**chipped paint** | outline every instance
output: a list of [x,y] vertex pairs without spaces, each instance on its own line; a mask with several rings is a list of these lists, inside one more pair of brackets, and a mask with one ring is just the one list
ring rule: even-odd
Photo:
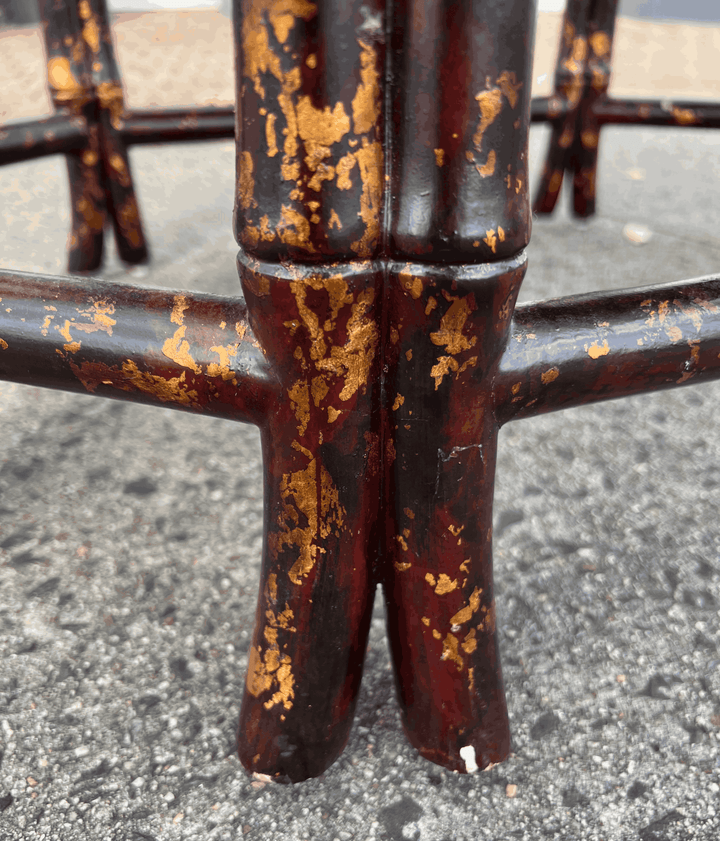
[[360,74],[361,81],[352,103],[354,131],[356,135],[369,134],[378,124],[381,113],[381,94],[379,81],[378,60],[375,48],[369,43],[363,40],[358,40],[361,49],[360,58],[361,67]]
[[590,357],[593,359],[597,359],[608,354],[610,349],[607,340],[604,340],[602,345],[597,342],[593,343],[589,348],[586,344],[585,349]]
[[449,660],[455,663],[460,672],[464,667],[464,661],[459,651],[459,641],[452,633],[448,633],[443,641],[443,649],[441,657],[441,660]]
[[446,573],[439,574],[437,584],[435,588],[435,593],[438,595],[444,595],[453,591],[458,587],[458,582],[456,579],[452,580],[450,578]]
[[[560,373],[558,367],[552,367],[541,374],[541,379],[542,383],[546,385],[556,380]],[[517,390],[515,386],[513,386],[513,393],[516,393]],[[519,388],[519,382],[517,385]]]
[[450,620],[450,625],[461,625],[469,621],[479,608],[480,604],[480,596],[482,592],[482,589],[476,587],[470,597],[467,605],[456,613]]

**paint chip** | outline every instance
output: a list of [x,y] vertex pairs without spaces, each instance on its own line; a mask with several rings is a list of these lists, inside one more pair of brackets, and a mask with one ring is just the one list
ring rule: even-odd
[[465,764],[467,774],[475,773],[479,768],[476,761],[476,754],[475,749],[471,744],[460,749],[459,753]]

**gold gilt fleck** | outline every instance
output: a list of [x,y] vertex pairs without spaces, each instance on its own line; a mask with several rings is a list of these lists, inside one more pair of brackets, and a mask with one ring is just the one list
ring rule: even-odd
[[274,157],[278,152],[277,140],[275,130],[276,115],[272,113],[267,115],[265,128],[266,138],[268,149],[267,153],[268,157]]
[[404,396],[397,394],[392,408],[393,411],[397,411],[403,404],[405,400]]
[[360,200],[360,209],[359,214],[365,225],[365,232],[361,239],[351,243],[351,248],[361,257],[369,257],[379,237],[380,230],[379,217],[382,201],[382,187],[383,155],[381,143],[377,142],[369,143],[366,137],[363,137],[362,147],[355,152],[359,167],[363,187]]
[[317,66],[317,58],[316,54],[309,54],[306,60],[306,65],[311,69],[315,69]]
[[404,508],[406,509],[403,509],[405,515],[411,520],[415,518],[415,515],[413,511],[409,508]]
[[109,81],[99,83],[96,89],[96,94],[102,108],[106,110],[110,113],[111,121],[112,126],[117,130],[121,129],[123,125],[122,119],[124,111],[123,94],[121,86],[117,82]]
[[235,343],[227,346],[213,346],[209,349],[220,357],[220,363],[210,363],[207,367],[207,375],[214,377],[221,376],[223,380],[229,380],[234,378],[234,373],[230,367],[230,357],[236,356],[239,343]]
[[190,354],[190,343],[184,338],[186,330],[186,326],[180,326],[175,332],[172,338],[166,339],[163,345],[162,351],[165,356],[183,367],[189,368],[197,374],[201,373],[201,369],[197,365]]
[[50,58],[47,65],[47,73],[50,86],[54,89],[56,101],[75,103],[79,106],[86,97],[86,92],[74,76],[69,59],[65,57],[58,56]]
[[424,313],[427,317],[437,306],[437,299],[433,296],[429,296],[428,301],[426,305]]
[[134,196],[130,196],[120,208],[118,212],[118,221],[124,235],[133,247],[139,247],[141,240],[141,234],[139,224],[139,214],[137,202]]
[[590,347],[584,346],[589,356],[593,359],[597,359],[608,354],[610,349],[607,340],[604,340],[601,346],[598,342],[594,342]]
[[677,123],[681,125],[690,125],[697,121],[695,113],[692,109],[684,109],[674,106],[672,110],[673,115]]
[[253,175],[254,167],[252,156],[250,152],[244,151],[242,154],[242,158],[238,180],[239,190],[239,194],[238,198],[243,209],[248,209],[257,205],[254,195],[254,179]]
[[417,300],[422,295],[423,287],[422,279],[414,276],[408,271],[404,271],[399,273],[399,278],[402,288],[412,296],[412,298]]
[[196,390],[188,390],[185,381],[185,371],[178,377],[168,379],[140,371],[132,360],[127,360],[120,369],[110,367],[102,363],[83,362],[80,366],[70,363],[72,369],[87,391],[93,393],[101,383],[110,384],[121,390],[130,392],[135,390],[152,395],[162,402],[170,402],[185,405],[196,405],[198,396]]
[[437,585],[435,588],[435,593],[439,595],[444,595],[453,591],[457,588],[458,584],[457,580],[451,580],[449,576],[444,573],[441,573],[438,578]]
[[454,537],[459,536],[466,526],[465,525],[458,527],[452,524],[448,526],[448,529]]
[[350,173],[356,164],[356,158],[354,153],[346,153],[340,160],[335,168],[337,177],[336,181],[336,185],[339,190],[350,190],[352,187],[352,181],[350,178]]
[[673,326],[666,328],[667,335],[668,335],[672,342],[678,342],[683,338],[681,329],[676,326]]
[[464,336],[462,332],[471,310],[470,301],[472,294],[459,298],[449,298],[453,302],[441,320],[440,329],[436,332],[430,334],[431,341],[438,346],[444,346],[447,352],[454,355],[471,348],[475,345],[477,340],[474,336],[470,339]]
[[291,659],[287,654],[281,654],[276,643],[266,649],[263,656],[260,647],[252,646],[250,652],[246,685],[249,692],[255,697],[274,689],[273,695],[263,704],[267,710],[281,703],[285,710],[291,709],[294,697],[294,678],[292,674]]
[[464,640],[462,644],[462,648],[467,654],[471,654],[475,651],[477,647],[476,631],[474,628],[469,631]]
[[442,167],[444,163],[444,154],[445,154],[444,150],[440,148],[433,149],[435,155],[436,163],[437,167]]
[[610,40],[608,34],[602,31],[597,31],[590,36],[589,41],[591,49],[596,56],[602,58],[610,54]]
[[584,148],[591,149],[597,148],[598,144],[598,132],[591,130],[587,130],[582,132],[581,137],[581,142]]
[[494,174],[496,163],[496,154],[495,150],[490,150],[487,161],[484,165],[476,167],[478,172],[482,178],[486,178]]
[[301,213],[286,205],[282,205],[281,216],[281,220],[277,227],[278,235],[281,241],[287,244],[305,248],[308,252],[313,252],[316,250],[309,240],[310,232],[310,223]]
[[458,372],[460,366],[454,358],[449,356],[443,356],[438,358],[437,364],[432,367],[430,372],[435,381],[435,390],[437,390],[442,382],[443,378],[451,372]]
[[496,80],[498,85],[513,109],[516,107],[518,100],[518,92],[524,83],[516,81],[516,75],[514,71],[504,71]]
[[82,29],[83,38],[95,55],[99,52],[100,44],[100,32],[97,23],[92,14],[87,0],[81,0],[79,5],[80,17],[86,21]]
[[554,367],[549,369],[541,374],[541,380],[543,384],[548,384],[552,382],[558,378],[559,374],[559,369],[556,367]]
[[328,407],[328,422],[333,423],[335,422],[342,412],[332,407]]
[[441,656],[441,660],[450,660],[456,664],[460,671],[464,666],[464,662],[458,650],[459,642],[457,638],[449,632],[443,642],[443,651]]
[[434,576],[432,573],[428,572],[425,576],[425,580],[430,584],[430,586],[434,588],[436,585],[436,581]]
[[311,384],[311,393],[315,406],[318,407],[327,394],[329,390],[328,384],[323,376],[318,376],[313,378]]
[[424,616],[424,617],[421,618],[421,620],[424,625],[429,627],[430,623],[430,619],[429,618]]
[[410,361],[412,358],[412,349],[408,349],[405,354],[407,360]]
[[278,81],[283,82],[283,74],[279,57],[272,51],[266,24],[266,18],[270,21],[279,42],[284,44],[297,16],[307,21],[314,17],[318,6],[305,0],[261,0],[250,5],[243,19],[242,31],[244,74],[252,80],[257,93],[264,99],[265,91],[260,80],[261,75],[270,72]]
[[440,640],[442,637],[441,633],[436,629],[433,629],[432,634],[435,639]]
[[403,563],[395,561],[394,564],[395,569],[399,572],[403,572],[406,571],[412,567],[412,564],[408,562]]
[[283,504],[283,510],[279,517],[280,532],[271,535],[269,541],[271,548],[277,555],[286,545],[298,554],[288,574],[293,583],[299,585],[312,570],[320,554],[325,550],[317,545],[318,538],[323,539],[343,526],[345,512],[339,501],[338,491],[326,469],[313,458],[308,450],[297,445],[297,449],[311,459],[306,468],[283,476],[280,487]]
[[112,335],[112,328],[116,324],[116,320],[110,317],[115,313],[115,308],[113,304],[102,300],[94,302],[90,308],[77,310],[80,315],[87,315],[92,319],[91,323],[77,323],[72,325],[79,330],[88,333],[99,331],[105,332],[109,335]]
[[479,588],[475,588],[469,599],[468,605],[460,610],[451,618],[450,623],[453,625],[460,625],[468,622],[479,608],[480,602],[480,596],[483,591]]
[[347,341],[342,347],[334,346],[331,351],[331,357],[327,366],[329,370],[336,370],[346,381],[339,395],[341,401],[347,401],[362,387],[367,384],[371,365],[374,358],[378,342],[378,332],[374,321],[366,315],[374,301],[374,289],[368,289],[358,295],[357,301],[352,307],[352,314],[347,325]]
[[8,349],[8,344],[5,340],[0,338],[0,348],[4,349],[2,350]]
[[91,230],[100,230],[104,225],[105,218],[103,214],[96,209],[92,202],[82,197],[77,203],[76,207]]
[[328,225],[329,229],[335,228],[339,230],[343,227],[341,222],[335,210],[333,209],[330,214],[328,221]]
[[377,58],[375,48],[363,40],[358,40],[361,50],[360,58],[361,66],[360,76],[361,80],[352,103],[354,131],[356,135],[367,134],[375,127],[380,115],[380,98],[379,75],[377,68]]
[[496,120],[502,109],[502,91],[498,88],[484,91],[477,94],[475,98],[478,103],[480,111],[480,121],[473,137],[473,143],[477,152],[481,151],[482,143],[485,132],[490,125]]
[[408,551],[408,545],[405,539],[402,535],[396,535],[395,538],[403,550],[404,551]]
[[298,421],[298,433],[302,436],[306,431],[309,421],[309,415],[310,397],[308,385],[301,380],[293,385],[288,391],[288,395],[290,399],[292,408]]
[[274,572],[268,576],[268,581],[267,586],[269,598],[273,603],[277,600],[277,576]]

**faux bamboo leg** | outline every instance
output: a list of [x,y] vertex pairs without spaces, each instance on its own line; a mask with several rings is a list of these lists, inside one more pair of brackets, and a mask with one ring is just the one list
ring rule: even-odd
[[555,95],[560,97],[564,105],[563,114],[554,121],[545,162],[533,205],[534,213],[549,214],[554,210],[562,184],[565,170],[574,172],[573,159],[576,155],[574,147],[578,139],[578,116],[585,89],[588,50],[587,31],[593,0],[568,0],[563,19],[560,45],[555,74]]
[[600,127],[596,109],[599,102],[606,98],[610,77],[612,45],[618,0],[595,0],[588,28],[588,43],[587,82],[584,95],[579,110],[573,160],[574,167],[573,190],[574,213],[582,218],[594,215],[596,203],[596,177]]
[[361,675],[372,604],[382,461],[379,424],[381,348],[382,265],[372,262],[381,245],[384,180],[382,138],[383,10],[364,1],[276,4],[267,0],[243,0],[235,10],[238,92],[236,236],[242,248],[240,272],[253,329],[278,378],[279,400],[262,430],[265,465],[265,541],[260,594],[238,734],[239,755],[246,768],[281,781],[297,781],[320,774],[338,756],[348,737]]
[[389,633],[406,733],[424,757],[462,773],[506,758],[510,739],[498,653],[492,584],[491,525],[497,427],[492,396],[493,375],[507,340],[511,314],[524,271],[529,229],[527,190],[527,149],[531,47],[534,18],[532,4],[512,1],[500,5],[412,0],[395,4],[393,56],[394,95],[392,248],[394,260],[388,269],[384,390],[385,484],[383,500],[385,536],[383,567]]
[[87,128],[88,142],[84,149],[66,154],[71,202],[72,226],[68,244],[68,267],[70,272],[94,271],[101,264],[103,248],[103,233],[106,217],[104,197],[101,182],[99,137],[90,80],[83,61],[84,47],[82,39],[73,22],[70,8],[64,3],[57,3],[52,0],[39,0],[46,51],[48,82],[55,109],[83,120]]
[[127,149],[121,133],[123,127],[124,105],[120,74],[114,55],[107,8],[105,0],[78,0],[77,15],[86,47],[85,52],[94,86],[99,127],[99,141],[102,160],[103,185],[119,256],[125,263],[134,264],[147,262],[149,256],[133,184]]
[[388,314],[396,357],[387,381],[387,404],[392,400],[386,428],[388,459],[384,504],[386,528],[385,585],[388,628],[397,676],[404,726],[408,737],[425,758],[459,772],[473,771],[506,758],[511,745],[497,642],[492,577],[492,509],[497,431],[492,392],[494,373],[508,335],[510,317],[526,264],[523,256],[491,265],[429,268],[421,264],[397,265],[390,278]]

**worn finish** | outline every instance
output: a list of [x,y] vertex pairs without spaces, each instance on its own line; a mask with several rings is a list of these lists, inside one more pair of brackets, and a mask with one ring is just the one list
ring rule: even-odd
[[618,292],[584,295],[517,307],[508,345],[500,363],[494,389],[498,423],[556,410],[659,389],[717,379],[720,362],[717,351],[720,344],[720,280],[712,278]]
[[244,256],[239,267],[255,333],[282,385],[279,400],[261,424],[265,473],[265,540],[260,593],[239,728],[239,754],[247,769],[285,781],[296,781],[321,774],[340,753],[348,738],[358,692],[373,602],[373,570],[382,466],[377,424],[381,358],[378,316],[381,273],[372,262],[316,267],[309,271],[277,264],[260,264]]
[[253,329],[282,385],[283,398],[261,426],[265,465],[265,540],[257,618],[238,733],[240,758],[248,769],[287,782],[323,773],[347,742],[358,691],[372,607],[383,457],[379,426],[383,265],[375,261],[382,246],[384,187],[383,124],[384,35],[382,10],[360,2],[315,4],[299,0],[280,2],[242,2],[235,20],[240,123],[237,132],[238,173],[235,216],[236,236],[242,247],[239,269]]
[[525,198],[527,185],[527,120],[529,65],[534,28],[534,9],[524,0],[507,0],[500,9],[491,4],[425,0],[404,0],[393,5],[392,38],[392,123],[388,138],[392,186],[390,235],[390,252],[395,259],[456,263],[493,261],[512,257],[527,244],[529,236],[529,209]]
[[[569,406],[720,377],[720,279],[514,306],[526,266],[530,221],[527,191],[527,148],[533,11],[529,2],[399,0],[387,18],[381,3],[239,0],[235,24],[238,109],[235,233],[241,248],[238,263],[245,301],[19,274],[0,274],[0,378],[168,406],[255,423],[261,428],[264,455],[265,525],[261,586],[238,732],[238,754],[248,770],[286,783],[321,774],[341,752],[349,733],[360,683],[375,586],[382,583],[404,728],[421,755],[454,771],[471,772],[507,758],[511,745],[496,633],[492,575],[492,502],[498,429],[504,422]],[[116,214],[131,189],[122,143],[134,130],[123,110],[113,63],[103,58],[102,7],[80,0],[83,44],[52,41],[56,100],[87,125],[75,156],[93,176]],[[589,139],[605,96],[614,0],[571,3],[563,43],[562,96],[541,103],[569,136],[558,166],[572,159],[577,212],[591,209],[597,134]],[[202,121],[154,112],[135,126],[135,137],[193,135]],[[94,79],[72,63],[87,50],[99,59]],[[102,84],[108,84],[103,116],[92,122],[87,115]],[[208,126],[226,132],[228,114],[207,113]]]
[[494,374],[507,339],[512,311],[526,265],[524,251],[516,258],[490,265],[441,267],[422,264],[392,264],[389,274],[386,298],[389,328],[384,389],[385,436],[384,541],[381,554],[390,643],[394,658],[405,729],[411,741],[426,758],[460,772],[506,759],[511,745],[497,645],[492,577],[492,503],[497,435],[492,389]]
[[244,301],[174,292],[163,289],[142,289],[90,279],[81,280],[0,272],[0,379],[199,412],[254,423],[268,411],[268,406],[279,397],[275,380],[249,326]]

